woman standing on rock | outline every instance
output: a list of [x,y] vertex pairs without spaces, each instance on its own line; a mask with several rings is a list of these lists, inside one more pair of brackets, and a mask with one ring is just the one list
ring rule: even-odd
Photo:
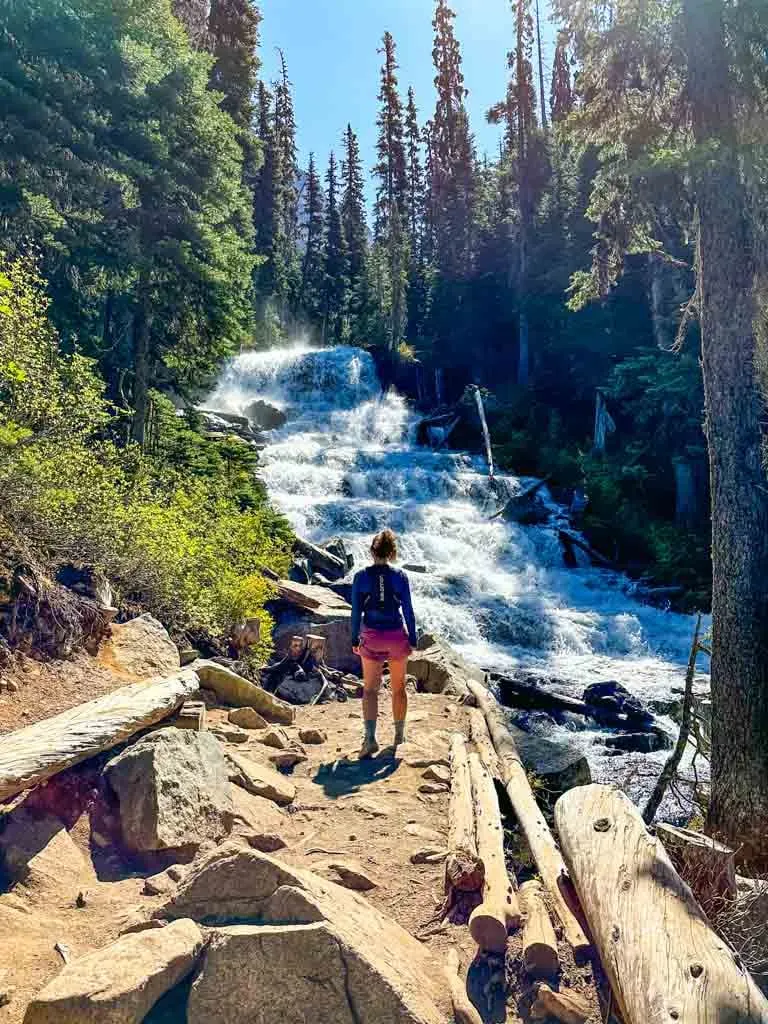
[[393,531],[386,529],[374,536],[371,546],[373,564],[355,574],[352,595],[352,625],[353,649],[362,659],[364,680],[363,713],[365,733],[360,758],[369,758],[379,750],[376,735],[379,690],[381,685],[384,662],[389,662],[389,668],[396,746],[404,742],[407,710],[406,675],[407,660],[417,642],[415,618],[408,579],[402,571],[395,569],[389,564],[397,558],[397,542]]

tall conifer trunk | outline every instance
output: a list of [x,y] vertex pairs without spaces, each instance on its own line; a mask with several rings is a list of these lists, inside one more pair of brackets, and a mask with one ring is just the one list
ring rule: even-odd
[[738,164],[732,86],[724,37],[722,0],[684,0],[689,92],[697,150],[696,193],[699,220],[698,263],[707,438],[709,444],[713,524],[712,790],[707,827],[742,848],[746,858],[768,863],[768,485],[761,463],[762,409],[755,369],[755,328],[754,267],[745,189]]

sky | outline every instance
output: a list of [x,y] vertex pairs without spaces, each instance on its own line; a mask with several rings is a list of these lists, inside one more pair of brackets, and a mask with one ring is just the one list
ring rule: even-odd
[[[393,34],[397,45],[401,93],[405,102],[408,86],[413,84],[421,122],[433,114],[435,102],[432,57],[434,0],[261,0],[262,76],[269,81],[278,75],[279,59],[276,48],[283,48],[294,89],[300,162],[306,168],[311,150],[324,168],[331,148],[340,149],[341,133],[349,122],[358,134],[367,170],[373,165],[376,141],[381,39],[387,29]],[[501,129],[485,122],[485,111],[505,96],[508,73],[506,57],[514,42],[514,22],[509,0],[451,0],[456,13],[455,30],[462,48],[468,108],[479,154],[497,154]],[[545,75],[548,90],[555,31],[547,20],[543,32]],[[547,8],[547,0],[542,0],[542,19]]]

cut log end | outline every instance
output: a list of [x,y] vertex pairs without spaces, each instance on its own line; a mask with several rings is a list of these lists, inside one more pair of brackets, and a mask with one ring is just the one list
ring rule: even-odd
[[483,903],[473,911],[469,923],[469,930],[473,939],[481,950],[490,952],[503,953],[506,949],[509,928],[520,924],[518,914],[516,925],[512,924],[505,907],[491,904]]
[[482,890],[484,879],[484,864],[474,851],[458,850],[452,850],[445,862],[445,876],[446,892],[453,890],[457,892],[475,892]]

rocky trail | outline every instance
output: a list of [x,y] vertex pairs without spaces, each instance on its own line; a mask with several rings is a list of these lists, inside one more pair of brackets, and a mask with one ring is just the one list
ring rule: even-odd
[[[206,688],[197,693],[206,709],[191,728],[182,728],[178,713],[1,804],[0,849],[3,871],[0,899],[0,1021],[16,1022],[305,1020],[342,1021],[348,1011],[351,1021],[446,1021],[450,1015],[450,987],[445,972],[454,950],[483,1020],[528,1020],[535,987],[522,968],[521,936],[511,937],[509,955],[479,956],[461,911],[442,921],[450,794],[449,739],[458,732],[470,743],[470,710],[458,697],[440,693],[411,692],[408,742],[396,751],[385,746],[392,731],[391,714],[383,693],[380,732],[383,750],[374,760],[359,761],[360,699],[295,709],[292,724],[269,723],[251,707],[231,707]],[[53,711],[78,710],[78,697],[101,701],[130,682],[147,687],[158,671],[178,671],[178,655],[160,626],[145,617],[114,629],[98,660],[83,655],[68,665],[19,663],[19,687],[0,695],[0,756],[20,730],[47,719],[44,700],[59,672],[69,678]],[[266,900],[292,882],[313,891],[325,910],[275,910],[269,926]],[[566,958],[560,984],[584,994],[595,1022],[601,1019],[592,968]],[[344,937],[343,971],[320,931],[304,917]],[[346,991],[328,994],[346,969]],[[358,957],[366,980],[351,980]],[[375,1007],[364,1005],[381,986]],[[216,866],[229,863],[233,878]]]

